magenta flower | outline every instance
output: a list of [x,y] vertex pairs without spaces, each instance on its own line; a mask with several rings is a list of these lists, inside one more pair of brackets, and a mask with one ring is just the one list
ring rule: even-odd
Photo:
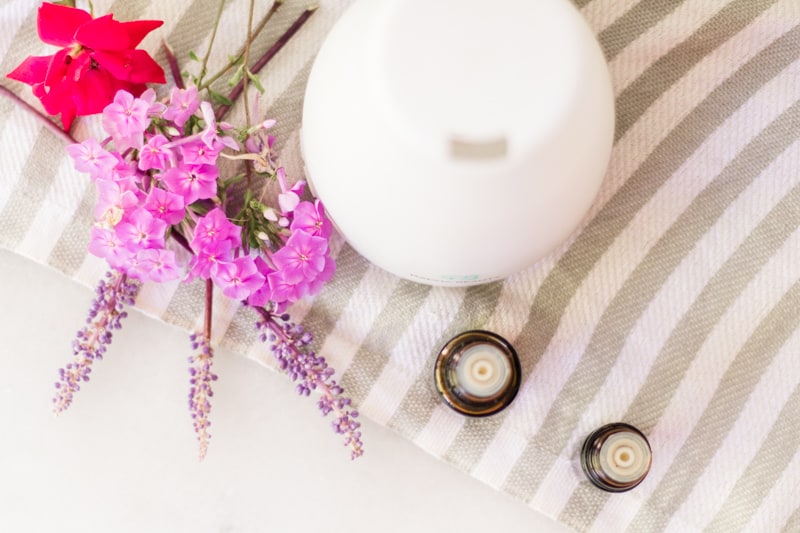
[[183,162],[187,164],[206,164],[211,165],[215,164],[220,151],[223,149],[222,143],[214,139],[211,146],[206,145],[205,143],[199,140],[194,140],[190,142],[180,145],[180,151],[183,158]]
[[136,190],[131,188],[128,182],[119,182],[108,180],[96,180],[96,186],[98,193],[98,198],[95,208],[94,213],[96,220],[104,222],[111,226],[115,226],[122,218],[125,213],[130,212],[138,206],[139,202]]
[[183,197],[179,195],[153,186],[144,203],[144,208],[154,217],[161,220],[170,225],[177,224],[183,220],[185,214]]
[[222,209],[218,207],[210,211],[203,217],[198,220],[191,243],[193,250],[197,251],[205,249],[224,249],[225,251],[241,246],[241,227],[230,222]]
[[138,251],[138,260],[143,269],[148,272],[148,278],[153,281],[159,283],[177,279],[180,275],[176,261],[174,252],[170,250],[160,249],[147,249]]
[[186,205],[190,204],[199,199],[206,199],[214,197],[217,191],[217,179],[219,172],[218,166],[210,165],[180,165],[169,169],[160,175],[161,179],[171,191],[182,196]]
[[264,281],[259,288],[252,292],[248,298],[248,304],[252,306],[266,306],[271,299],[272,293],[267,278],[268,275],[274,271],[271,268],[262,257],[258,256],[254,259],[254,263],[260,274],[264,277]]
[[286,281],[293,284],[314,279],[325,268],[325,255],[327,251],[327,241],[323,238],[310,235],[302,231],[294,231],[283,247],[273,255],[273,261],[278,270],[283,273]]
[[312,296],[318,293],[322,288],[333,276],[336,269],[335,262],[331,257],[326,255],[325,258],[325,263],[323,268],[316,277],[308,281],[308,286],[307,295]]
[[214,283],[223,289],[223,294],[228,297],[237,300],[244,300],[253,292],[259,289],[264,284],[265,278],[258,270],[252,257],[248,256],[236,258],[233,262],[220,264],[213,275]]
[[[220,142],[225,146],[237,151],[239,150],[239,144],[231,137],[218,135],[216,119],[212,106],[209,102],[203,101],[200,105],[201,112],[206,125],[206,127],[201,134],[202,141],[209,147],[213,147],[215,142]],[[232,127],[223,123],[219,125],[224,128]]]
[[95,139],[90,138],[81,143],[69,145],[66,149],[74,164],[74,168],[80,172],[88,173],[92,179],[105,177],[117,164],[117,159],[110,153],[102,148]]
[[291,280],[286,278],[286,272],[282,271],[277,271],[267,275],[267,280],[269,285],[270,295],[269,300],[281,304],[285,302],[292,303],[298,300],[307,294],[308,288],[308,284],[303,280]]
[[152,169],[161,170],[165,170],[174,156],[169,148],[163,145],[168,144],[168,139],[161,134],[157,134],[149,139],[142,148],[139,155],[138,168],[143,171]]
[[228,263],[232,261],[233,257],[233,253],[231,249],[224,246],[227,241],[223,241],[218,248],[208,247],[197,251],[190,261],[189,266],[190,270],[187,274],[185,281],[190,281],[198,277],[205,279],[209,278],[216,273],[220,264]]
[[121,151],[131,147],[139,150],[143,144],[143,134],[150,122],[148,113],[151,103],[144,99],[134,98],[132,94],[121,89],[116,94],[112,103],[103,110],[103,127],[113,138],[117,150]]
[[301,180],[296,183],[290,188],[288,187],[284,168],[281,167],[276,170],[276,177],[282,192],[278,196],[278,203],[283,214],[291,213],[299,203],[305,187],[305,182]]
[[116,226],[115,230],[119,238],[131,251],[135,252],[142,249],[157,248],[164,248],[164,235],[167,225],[164,221],[154,217],[145,209],[139,208]]
[[131,252],[126,248],[114,231],[105,228],[93,227],[91,230],[91,239],[88,248],[89,252],[96,256],[105,259],[112,267],[119,268],[124,266]]
[[165,119],[173,121],[177,127],[182,128],[187,120],[195,113],[199,106],[198,91],[196,87],[192,86],[185,89],[173,88],[171,92],[169,105],[163,113]]
[[324,213],[324,207],[322,203],[317,200],[313,203],[306,201],[300,202],[295,208],[293,214],[293,219],[289,229],[302,231],[310,235],[321,237],[326,239],[332,234],[332,225]]

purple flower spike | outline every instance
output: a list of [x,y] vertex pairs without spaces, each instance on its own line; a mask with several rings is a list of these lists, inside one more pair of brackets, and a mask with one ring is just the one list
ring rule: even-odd
[[190,366],[189,370],[190,376],[189,408],[193,421],[194,429],[197,436],[199,447],[199,459],[202,460],[206,454],[211,436],[208,430],[210,423],[208,416],[211,408],[210,398],[214,395],[210,384],[217,379],[217,375],[211,372],[211,368],[213,361],[213,349],[208,338],[201,334],[192,334],[190,338],[193,348],[198,353],[189,358]]
[[124,305],[133,305],[139,287],[138,283],[127,278],[125,274],[116,269],[107,273],[105,278],[101,279],[96,290],[96,297],[91,306],[87,320],[87,326],[79,331],[73,345],[73,360],[59,371],[59,381],[55,383],[56,393],[53,399],[55,415],[61,413],[71,405],[74,393],[80,390],[80,383],[88,381],[92,363],[102,358],[112,339],[112,332],[121,328],[121,321],[127,314],[124,310]]
[[312,390],[321,394],[317,404],[324,416],[334,412],[335,419],[332,423],[334,431],[344,437],[344,444],[351,449],[351,459],[355,459],[363,455],[363,446],[358,418],[358,411],[351,407],[351,400],[343,396],[344,390],[332,377],[335,372],[327,363],[325,359],[309,349],[314,337],[300,325],[290,322],[288,314],[277,315],[261,309],[262,319],[255,326],[261,332],[260,337],[262,342],[271,342],[271,348],[281,370],[297,383],[298,395],[309,396]]

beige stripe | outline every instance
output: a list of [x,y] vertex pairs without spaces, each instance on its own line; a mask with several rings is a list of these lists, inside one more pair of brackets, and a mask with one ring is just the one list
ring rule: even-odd
[[747,25],[777,0],[734,0],[700,28],[693,36],[674,48],[654,64],[641,76],[627,87],[617,98],[617,109],[626,111],[618,113],[615,137],[618,141],[625,133],[656,100],[663,91],[653,91],[653,87],[669,87],[686,74],[693,65]]
[[202,280],[198,279],[190,283],[181,283],[173,296],[162,317],[166,322],[180,327],[187,330],[194,330],[199,317],[201,317],[203,312],[205,299],[205,286]]
[[656,24],[679,6],[685,0],[642,0],[610,26],[601,32],[599,36],[606,58],[610,61],[640,35]]
[[798,506],[789,518],[786,523],[781,530],[784,533],[796,533],[800,531],[800,504]]
[[305,66],[300,69],[286,89],[271,105],[266,112],[266,116],[276,119],[277,123],[269,132],[276,137],[275,149],[279,154],[292,134],[299,129],[302,115],[302,108],[306,86],[313,62],[311,59]]
[[397,285],[388,302],[376,319],[349,366],[347,371],[342,375],[341,382],[350,397],[356,404],[360,404],[367,395],[388,362],[391,351],[413,320],[431,290],[428,286],[404,280]]
[[[412,440],[425,426],[432,416],[437,406],[441,405],[441,400],[436,393],[433,383],[433,355],[427,367],[409,389],[396,412],[387,425]],[[431,349],[433,354],[451,338],[463,330],[483,327],[494,309],[502,289],[502,284],[497,282],[468,288],[454,319],[437,342]]]
[[[770,364],[778,350],[800,324],[800,283],[796,283],[764,319],[731,364],[705,412],[664,478],[648,500],[647,506],[663,510],[666,514],[655,515],[642,508],[630,526],[634,530],[654,530],[663,528],[669,516],[676,511],[734,423],[744,403],[766,367]],[[791,197],[795,207],[800,199],[800,187]]]
[[[528,323],[520,337],[517,348],[527,362],[526,376],[541,356],[552,339],[564,310],[578,287],[608,247],[646,202],[676,170],[727,117],[720,109],[735,109],[748,100],[765,81],[775,76],[789,61],[785,56],[787,47],[796,47],[800,28],[774,43],[754,58],[710,94],[660,145],[599,213],[562,257],[537,293]],[[523,484],[517,487],[512,479],[504,488],[511,490],[527,499],[538,483],[526,473],[519,481]],[[502,415],[486,421],[482,427],[484,434],[491,439],[502,422]],[[521,464],[551,464],[552,458],[548,452],[538,460],[522,457]],[[528,448],[533,455],[539,444],[536,438]],[[550,447],[551,453],[559,454],[560,446]],[[545,467],[536,478],[541,479],[546,472]]]
[[798,386],[781,411],[778,419],[753,460],[736,483],[726,501],[706,529],[709,533],[724,533],[741,530],[750,520],[755,512],[764,500],[800,447],[800,431],[797,426],[800,421],[800,388]]
[[39,133],[28,158],[22,171],[20,180],[0,213],[0,225],[3,229],[5,240],[11,248],[16,247],[24,238],[29,228],[29,221],[35,217],[53,181],[60,159],[49,157],[38,157],[42,154],[61,153],[64,148],[62,140],[48,130],[42,129]]

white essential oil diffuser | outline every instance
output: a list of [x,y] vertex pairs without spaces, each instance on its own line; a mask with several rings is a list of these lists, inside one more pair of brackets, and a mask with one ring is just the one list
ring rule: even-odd
[[499,279],[532,265],[573,233],[594,200],[608,164],[613,139],[614,119],[613,93],[607,66],[597,41],[578,11],[566,0],[357,0],[333,27],[313,65],[305,95],[301,141],[309,183],[326,208],[328,215],[354,249],[378,266],[407,279],[435,285],[471,285]]

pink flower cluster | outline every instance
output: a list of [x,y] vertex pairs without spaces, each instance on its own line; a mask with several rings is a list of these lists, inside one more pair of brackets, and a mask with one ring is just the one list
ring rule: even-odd
[[[173,89],[168,104],[157,102],[153,90],[147,90],[139,99],[121,90],[103,112],[103,127],[110,137],[102,145],[93,139],[67,147],[76,169],[89,174],[96,183],[98,194],[95,216],[97,222],[91,231],[90,253],[107,260],[110,265],[136,279],[161,282],[181,277],[174,252],[165,248],[165,236],[171,226],[185,236],[193,253],[185,280],[197,278],[210,279],[229,297],[256,306],[264,306],[271,302],[283,307],[307,295],[314,295],[332,276],[335,269],[328,242],[333,229],[320,202],[301,201],[304,181],[289,187],[283,167],[273,171],[281,189],[278,199],[278,209],[265,208],[260,225],[273,228],[274,240],[263,237],[264,246],[243,246],[242,226],[232,223],[217,197],[219,170],[216,159],[226,146],[238,151],[239,144],[226,133],[230,126],[216,123],[210,103],[199,101],[196,87]],[[263,155],[268,146],[254,145],[254,139],[272,141],[263,134],[275,121],[264,121],[244,146]],[[273,164],[271,159],[259,157],[268,168]],[[114,150],[105,148],[112,141]]]

